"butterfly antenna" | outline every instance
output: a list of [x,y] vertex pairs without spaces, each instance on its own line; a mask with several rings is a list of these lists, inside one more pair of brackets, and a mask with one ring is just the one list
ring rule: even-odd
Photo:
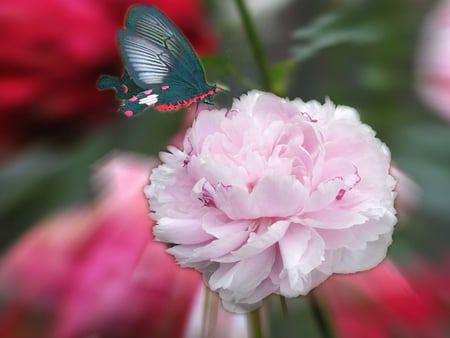
[[200,102],[198,101],[194,104],[196,105],[195,110],[195,120],[197,117],[199,108]]

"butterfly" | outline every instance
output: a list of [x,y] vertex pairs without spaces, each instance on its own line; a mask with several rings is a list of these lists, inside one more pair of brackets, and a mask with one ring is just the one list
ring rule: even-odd
[[161,111],[175,110],[192,104],[201,102],[212,104],[211,98],[223,87],[207,84],[204,71],[191,45],[176,26],[160,11],[155,7],[151,6],[137,5],[129,9],[125,23],[125,28],[120,30],[117,35],[120,52],[125,64],[124,72],[120,78],[104,75],[99,78],[97,85],[99,89],[115,88],[117,98],[122,101],[119,111],[129,117],[134,116],[149,107],[153,107]]

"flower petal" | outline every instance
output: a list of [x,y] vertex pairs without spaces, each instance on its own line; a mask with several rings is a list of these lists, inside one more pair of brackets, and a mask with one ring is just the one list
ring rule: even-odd
[[238,249],[232,252],[231,257],[215,261],[224,262],[229,262],[238,261],[242,259],[251,257],[256,255],[267,249],[279,241],[284,237],[286,232],[289,227],[290,223],[289,221],[279,221],[269,226],[266,232],[261,235],[257,235],[250,239]]
[[227,289],[233,290],[236,292],[245,294],[255,289],[269,274],[271,270],[271,266],[275,258],[275,249],[269,249],[264,251],[259,255],[244,259],[234,264],[230,263],[223,263],[211,276],[208,283],[212,290]]
[[198,220],[192,219],[177,219],[164,217],[158,220],[158,223],[153,228],[154,235],[157,240],[171,243],[186,244],[192,244],[201,243],[212,239],[212,236],[206,233],[199,225]]

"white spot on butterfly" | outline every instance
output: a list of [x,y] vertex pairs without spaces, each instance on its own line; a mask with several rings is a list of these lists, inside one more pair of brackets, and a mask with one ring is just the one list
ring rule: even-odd
[[158,102],[158,95],[156,94],[151,94],[139,100],[139,104],[146,104],[147,106],[151,106]]

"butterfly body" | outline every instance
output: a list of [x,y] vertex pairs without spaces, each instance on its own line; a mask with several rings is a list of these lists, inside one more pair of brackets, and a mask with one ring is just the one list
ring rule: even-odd
[[187,40],[170,20],[155,7],[143,6],[139,5],[131,8],[128,13],[124,29],[118,31],[118,40],[121,54],[125,64],[125,69],[121,78],[115,78],[107,75],[100,78],[98,84],[99,89],[115,88],[117,97],[123,102],[118,110],[127,116],[133,116],[149,107],[153,107],[161,111],[175,110],[197,102],[209,103],[213,95],[221,89],[218,85],[209,85],[206,81],[203,69],[195,53]]

